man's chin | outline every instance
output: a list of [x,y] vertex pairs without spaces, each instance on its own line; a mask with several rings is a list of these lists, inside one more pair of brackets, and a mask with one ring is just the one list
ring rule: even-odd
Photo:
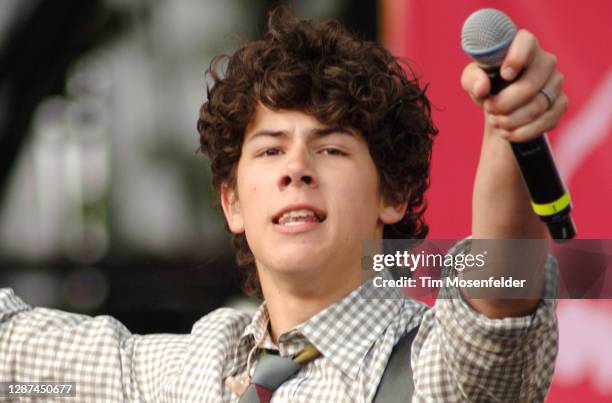
[[293,274],[298,275],[302,274],[315,273],[321,270],[321,265],[316,265],[312,262],[302,263],[294,261],[287,261],[283,260],[276,265],[275,271],[282,275],[289,275]]
[[292,253],[281,256],[276,256],[273,263],[268,267],[280,275],[306,275],[309,273],[315,273],[320,271],[325,264],[325,259],[321,259],[321,254],[309,251],[302,253]]

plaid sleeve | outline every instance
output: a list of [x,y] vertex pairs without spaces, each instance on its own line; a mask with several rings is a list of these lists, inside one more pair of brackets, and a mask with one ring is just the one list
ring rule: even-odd
[[[421,327],[413,345],[412,356],[415,384],[414,402],[544,402],[551,382],[558,349],[558,330],[556,314],[556,299],[542,299],[536,311],[529,316],[498,319],[490,319],[472,309],[461,297],[458,289],[451,289],[452,297],[438,299],[435,306],[425,314]],[[545,287],[555,287],[558,283],[558,268],[555,259],[549,255],[545,264]],[[469,246],[469,240],[464,240],[454,247],[454,251]],[[547,289],[545,295],[555,295]]]
[[182,339],[178,336],[165,335],[145,336],[132,335],[118,320],[108,316],[92,317],[43,308],[31,308],[15,295],[11,289],[0,289],[0,381],[43,381],[76,382],[77,401],[83,402],[155,400],[160,394],[161,377],[168,372],[172,372],[175,364],[171,359]]

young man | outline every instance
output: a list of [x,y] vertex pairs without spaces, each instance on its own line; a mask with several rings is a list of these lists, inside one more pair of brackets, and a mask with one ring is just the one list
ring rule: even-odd
[[[433,136],[436,132],[425,93],[384,48],[351,36],[335,22],[318,23],[296,20],[281,8],[271,14],[265,39],[247,43],[231,56],[224,77],[215,73],[216,59],[210,68],[214,83],[201,110],[198,126],[203,150],[209,156],[217,189],[240,265],[247,271],[247,290],[265,300],[254,317],[228,309],[219,309],[196,322],[190,335],[134,335],[110,317],[91,318],[39,308],[33,310],[7,290],[0,292],[0,381],[75,381],[80,401],[239,401],[262,359],[262,351],[285,357],[299,355],[310,344],[319,352],[308,357],[294,375],[283,381],[271,396],[273,402],[372,402],[395,343],[419,325],[411,354],[415,401],[544,401],[551,379],[557,350],[556,301],[536,299],[505,301],[462,298],[455,289],[456,298],[440,299],[432,310],[410,299],[369,300],[360,296],[362,241],[386,238],[424,238],[428,229],[422,218]],[[519,79],[496,97],[488,97],[489,83],[486,75],[471,63],[462,74],[462,85],[474,101],[485,109],[485,133],[475,186],[472,234],[474,238],[545,238],[547,229],[531,211],[529,199],[507,141],[525,141],[555,126],[567,104],[553,56],[540,49],[533,35],[519,31],[502,66],[503,78],[510,79],[525,70]],[[546,260],[546,275],[554,276],[554,260]],[[539,91],[545,87],[556,96],[551,102]],[[469,240],[455,248],[469,248]]]

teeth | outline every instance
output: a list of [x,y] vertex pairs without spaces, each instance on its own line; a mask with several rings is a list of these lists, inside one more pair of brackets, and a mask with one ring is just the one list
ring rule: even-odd
[[293,226],[300,225],[304,223],[304,221],[289,221],[291,222],[284,223],[283,226]]
[[312,211],[307,209],[301,209],[297,210],[294,210],[287,212],[280,216],[277,222],[278,224],[286,226],[292,226],[301,224],[309,222],[319,222],[323,221]]
[[283,218],[295,218],[302,217],[315,216],[314,212],[304,209],[299,209],[301,210],[296,210],[285,213],[281,216],[281,220]]

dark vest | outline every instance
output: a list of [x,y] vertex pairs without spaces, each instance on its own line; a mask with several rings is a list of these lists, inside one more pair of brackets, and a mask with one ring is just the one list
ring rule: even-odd
[[411,351],[412,343],[418,331],[418,326],[399,339],[394,347],[378,387],[373,403],[388,403],[411,402],[414,391],[413,375],[411,364]]

